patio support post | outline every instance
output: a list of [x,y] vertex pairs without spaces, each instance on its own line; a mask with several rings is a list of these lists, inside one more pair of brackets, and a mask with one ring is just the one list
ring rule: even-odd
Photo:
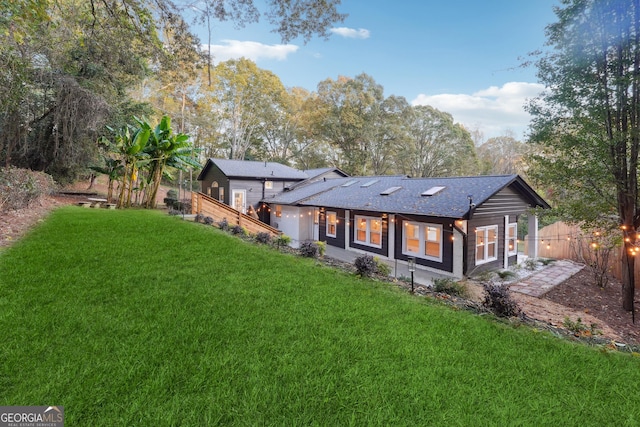
[[504,220],[504,237],[503,242],[504,240],[503,261],[503,269],[507,270],[509,267],[508,263],[509,251],[508,243],[509,239],[509,215],[505,215]]
[[529,213],[528,218],[528,249],[527,254],[530,258],[534,259],[538,257],[538,217]]

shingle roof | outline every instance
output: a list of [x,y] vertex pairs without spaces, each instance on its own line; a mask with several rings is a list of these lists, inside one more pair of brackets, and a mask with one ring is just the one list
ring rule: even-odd
[[203,173],[213,162],[227,177],[234,178],[244,178],[248,177],[253,178],[279,179],[294,180],[303,180],[309,178],[308,174],[304,172],[279,163],[271,162],[219,159],[212,159],[208,160],[207,164],[203,170]]
[[304,171],[308,176],[309,178],[313,178],[322,174],[330,171],[335,170],[335,168],[329,167],[324,167],[326,168],[321,168],[304,170]]
[[317,195],[349,180],[351,178],[336,178],[334,179],[317,181],[296,187],[290,191],[286,191],[263,200],[268,203],[272,203],[290,205],[295,205],[302,204],[306,199]]
[[[377,212],[414,214],[452,218],[460,218],[468,213],[471,198],[474,204],[479,205],[504,188],[512,184],[517,186],[519,191],[527,197],[532,205],[549,206],[517,175],[429,178],[410,178],[394,176],[362,177],[349,177],[311,183],[264,201],[271,203],[307,206],[320,206],[339,209],[362,210]],[[432,196],[423,196],[422,193],[436,186],[446,187]],[[380,194],[393,187],[401,187],[387,196]],[[358,180],[354,184],[344,187],[342,184],[352,180]],[[374,180],[378,180],[368,186],[361,186]]]

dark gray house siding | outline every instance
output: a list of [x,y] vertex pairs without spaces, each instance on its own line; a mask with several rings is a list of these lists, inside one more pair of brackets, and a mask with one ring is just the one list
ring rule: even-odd
[[506,215],[518,215],[526,212],[530,205],[523,197],[511,188],[506,187],[487,200],[479,206],[474,209],[472,214],[473,218],[480,218],[501,216],[502,218]]
[[403,253],[403,230],[407,221],[428,224],[442,225],[442,262],[416,257],[416,264],[432,268],[451,273],[453,270],[453,241],[451,238],[453,231],[452,221],[448,219],[438,218],[429,218],[420,216],[406,215],[397,215],[395,223],[395,258],[400,260],[407,261],[409,256]]
[[[349,231],[349,246],[353,248],[359,249],[370,253],[388,257],[389,253],[388,221],[388,216],[378,213],[380,212],[358,211],[350,211],[349,223],[351,224]],[[356,227],[355,222],[355,216],[364,216],[372,218],[380,218],[382,226],[381,248],[375,247],[359,243],[355,240]]]
[[[468,224],[468,233],[465,258],[467,268],[464,275],[474,275],[486,271],[503,268],[505,253],[505,217],[508,217],[508,224],[517,223],[519,215],[526,213],[530,206],[524,198],[510,187],[501,190],[482,204],[474,209]],[[498,233],[497,248],[497,259],[492,261],[479,263],[476,258],[476,248],[477,244],[476,229],[480,227],[489,227],[497,226]],[[515,265],[517,261],[517,255],[508,256],[507,265]]]
[[[234,190],[243,190],[246,196],[245,205],[248,210],[249,206],[257,210],[260,204],[260,201],[281,193],[289,186],[296,182],[294,181],[270,180],[262,179],[245,179],[227,178],[218,168],[212,168],[207,175],[202,181],[203,192],[208,195],[228,205],[232,205],[231,198]],[[219,196],[222,191],[222,197]],[[268,182],[272,183],[269,186]],[[265,188],[268,186],[272,188]]]
[[[467,270],[464,275],[472,276],[487,271],[502,268],[504,260],[504,239],[501,237],[504,236],[504,217],[487,217],[481,219],[469,221],[468,226],[469,231],[468,235],[466,260]],[[497,260],[479,264],[476,261],[476,229],[480,227],[493,226],[498,226],[497,256]]]
[[[229,179],[216,167],[212,167],[201,181],[201,189],[203,193],[211,197],[229,205],[228,198]],[[220,193],[220,188],[224,189]]]
[[[326,208],[320,208],[319,221],[319,241],[324,241],[329,245],[342,248],[345,248],[346,235],[345,224],[345,210],[341,209]],[[328,236],[326,232],[327,228],[326,216],[328,212],[335,212],[338,220],[336,227],[336,237]]]
[[[260,201],[274,197],[284,192],[288,188],[308,177],[305,173],[283,165],[267,162],[241,161],[222,159],[209,159],[198,179],[201,183],[201,192],[233,207],[233,195],[235,190],[244,193],[244,206],[248,214],[252,207],[254,212],[259,212]],[[268,223],[269,215],[264,215],[263,221]]]

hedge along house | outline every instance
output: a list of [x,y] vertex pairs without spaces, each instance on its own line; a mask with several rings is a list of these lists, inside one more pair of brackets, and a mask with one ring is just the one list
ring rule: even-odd
[[[421,269],[458,278],[475,274],[489,269],[504,268],[517,263],[517,218],[532,208],[549,208],[548,204],[518,175],[439,178],[408,178],[400,176],[348,177],[300,184],[288,191],[262,199],[270,208],[271,224],[292,238],[293,247],[307,240],[325,241],[329,245],[378,257],[406,262],[411,257]],[[537,257],[537,217],[529,214],[529,257]]]
[[327,168],[301,171],[279,163],[270,162],[218,159],[210,158],[206,163],[197,179],[201,182],[201,189],[202,193],[230,206],[238,211],[252,215],[258,215],[263,222],[269,224],[269,216],[267,211],[263,212],[259,210],[260,201],[281,193],[299,183],[311,183],[318,180],[347,176],[345,173],[335,168]]

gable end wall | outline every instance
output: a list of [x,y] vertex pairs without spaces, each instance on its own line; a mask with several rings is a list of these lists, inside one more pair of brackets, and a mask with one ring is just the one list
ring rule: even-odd
[[519,215],[525,213],[528,208],[530,207],[526,200],[518,193],[507,186],[492,197],[476,208],[473,214],[473,219],[503,217],[506,215]]

